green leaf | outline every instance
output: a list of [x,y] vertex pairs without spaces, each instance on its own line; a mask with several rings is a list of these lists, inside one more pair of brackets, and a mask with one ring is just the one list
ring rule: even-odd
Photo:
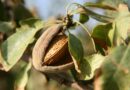
[[31,70],[31,61],[30,63],[26,63],[23,67],[19,68],[20,69],[19,72],[18,71],[16,75],[15,73],[15,81],[14,86],[15,90],[22,90],[20,89],[24,90],[26,85],[28,81],[29,73],[28,75],[30,68]]
[[104,61],[105,61],[102,68],[103,76],[103,90],[129,90],[130,88],[130,84],[129,86],[130,80],[130,61],[129,63],[130,59],[130,54],[129,56],[130,50],[130,45],[126,46],[120,46],[115,48],[110,55],[106,57]]
[[1,50],[3,58],[7,65],[3,64],[4,70],[7,71],[11,69],[17,62],[23,54],[27,47],[30,43],[34,37],[34,36],[38,30],[39,31],[43,26],[43,22],[41,20],[35,19],[29,19],[26,21],[35,21],[28,25],[29,24],[21,25],[21,27],[17,29],[17,32],[12,35],[5,41],[4,42],[3,44],[2,42]]
[[[40,88],[40,90],[47,90],[48,89],[48,85],[46,84],[50,84],[47,79],[45,75],[42,73],[38,71],[33,68],[32,68],[29,73],[29,79],[27,83],[26,90],[36,90]],[[34,83],[34,81],[35,81],[35,82]],[[52,84],[51,83],[51,85],[52,85]]]
[[98,3],[86,2],[84,5],[84,6],[89,7],[94,7],[104,9],[112,10],[116,10],[116,8],[112,7],[112,6],[100,3]]
[[[95,70],[101,67],[102,64],[104,60],[104,56],[103,56],[99,54],[94,54],[89,56],[88,56],[83,59],[85,60],[82,64],[81,62],[81,67],[83,67],[81,70],[83,72],[80,74],[80,78],[84,80],[89,80],[93,78],[94,76]],[[85,62],[86,62],[86,63],[85,64]],[[82,65],[83,65],[84,66],[82,66]]]
[[124,43],[125,43],[123,39],[121,37],[118,32],[118,30],[116,26],[116,24],[117,23],[113,22],[112,27],[112,29],[110,30],[108,35],[111,43],[111,46],[118,46]]
[[80,24],[74,28],[69,28],[69,31],[75,35],[81,42],[83,47],[84,55],[85,56],[87,56],[92,54],[96,52],[95,44],[93,38],[92,38],[90,33],[86,26],[84,26],[84,25],[80,23],[81,24],[77,23]]
[[95,71],[99,68],[100,68],[103,62],[105,57],[99,54],[92,54],[94,55],[90,55],[86,57],[82,60],[81,61],[79,65],[79,69],[81,70],[81,73],[78,73],[73,70],[72,69],[72,73],[76,79],[79,78],[77,79],[84,80],[89,80],[93,78],[94,76]]
[[28,62],[28,63],[23,60],[20,60],[9,72],[10,74],[13,78],[13,84],[14,90],[24,90],[25,87],[28,81],[29,73],[30,70],[32,65],[31,66],[31,62]]
[[111,44],[110,39],[108,35],[109,35],[109,32],[112,28],[112,24],[110,23],[103,25],[98,25],[94,28],[92,33],[92,37],[104,42],[109,46],[111,46]]
[[114,20],[112,19],[114,18],[103,15],[98,14],[90,10],[79,4],[75,3],[78,7],[79,5],[79,8],[74,11],[77,13],[84,14],[93,18],[97,20],[98,21],[106,23],[111,22]]
[[116,19],[115,22],[117,30],[121,38],[123,38],[124,40],[128,37],[127,33],[129,29],[130,31],[130,13],[128,9],[128,7],[123,4],[122,3],[119,7],[119,14]]
[[[87,80],[86,77],[87,75],[89,77],[91,73],[91,67],[89,62],[85,59],[85,58],[81,60],[77,65],[78,66],[74,68],[76,69],[72,69],[71,72],[75,80]],[[75,65],[75,62],[74,63]],[[77,69],[78,69],[78,70],[77,71]]]
[[69,33],[69,34],[68,42],[69,50],[71,54],[74,58],[74,59],[78,61],[78,62],[83,59],[84,54],[82,44],[80,40],[75,36],[73,34]]
[[0,32],[4,33],[8,33],[11,32],[14,26],[13,23],[9,22],[0,22]]
[[80,14],[80,22],[83,23],[87,22],[89,19],[89,17],[88,16],[84,14]]
[[71,56],[73,60],[76,71],[79,73],[81,72],[80,67],[79,65],[81,60],[83,60],[84,54],[82,44],[80,40],[72,34],[70,33],[69,32],[68,41],[69,51],[71,54]]
[[80,71],[81,69],[80,78],[81,79],[83,79],[84,80],[86,76],[90,76],[91,72],[91,67],[89,62],[84,58],[84,59],[80,61],[79,66]]
[[83,14],[87,16],[89,16],[95,19],[100,22],[107,23],[112,22],[113,21],[113,17],[110,17],[105,15],[101,15],[92,11],[92,10],[87,9],[86,7],[82,5],[77,3],[72,3],[78,7],[78,8],[72,11],[71,13],[76,14]]
[[119,13],[117,17],[115,19],[112,24],[112,28],[109,33],[109,35],[108,35],[113,46],[114,45],[115,46],[125,43],[124,41],[128,38],[129,34],[129,32],[130,26],[129,28],[130,24],[130,14],[128,10],[128,7],[126,5],[122,4],[119,6]]

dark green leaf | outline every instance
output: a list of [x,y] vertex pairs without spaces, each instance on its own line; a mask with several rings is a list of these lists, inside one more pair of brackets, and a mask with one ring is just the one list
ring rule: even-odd
[[26,8],[25,7],[23,4],[20,4],[18,5],[14,8],[14,11],[15,19],[18,23],[18,21],[29,18],[32,18],[33,16],[30,11]]
[[0,21],[7,21],[8,17],[7,19],[6,11],[4,5],[1,0],[0,1]]
[[[89,32],[85,32],[87,31],[82,29],[85,29],[83,28],[81,26],[74,28],[76,31],[76,33],[71,32],[74,34],[73,36],[71,35],[72,38],[70,39],[74,41],[71,41],[72,44],[71,45],[73,44],[77,46],[73,46],[71,46],[74,52],[74,54],[71,53],[71,51],[70,51],[71,55],[72,55],[76,71],[79,73],[82,73],[83,69],[86,69],[86,68],[88,69],[86,72],[85,70],[84,76],[85,75],[90,73],[88,72],[91,72],[91,70],[88,68],[87,67],[85,68],[83,67],[81,66],[85,66],[85,65],[89,67],[89,63],[86,61],[84,61],[83,57],[86,56],[87,56],[96,52],[94,43],[92,37],[91,37]],[[76,60],[76,58],[79,58],[77,56],[73,56],[75,54],[76,55],[80,55],[81,57],[80,53],[81,54],[80,52],[84,52],[80,60]],[[82,48],[84,49],[81,51],[76,47],[80,47],[83,46]],[[81,45],[77,43],[75,43],[75,41],[78,42],[82,43],[81,44]],[[83,65],[80,63],[84,62]],[[74,48],[75,47],[76,51],[75,52]],[[72,31],[71,29],[70,31]],[[82,77],[84,77],[83,75]],[[78,39],[80,40],[77,40]],[[89,70],[90,70],[90,71],[88,71]]]
[[69,30],[73,35],[74,33],[74,37],[75,35],[81,42],[83,47],[84,55],[85,56],[91,55],[92,54],[96,52],[95,44],[93,38],[92,38],[90,33],[88,29],[86,29],[88,28],[84,26],[84,29],[81,25],[79,26],[78,26],[74,28],[70,28]]
[[71,54],[74,58],[74,59],[78,61],[78,62],[83,59],[84,54],[82,44],[80,40],[75,36],[73,34],[69,33],[69,41],[68,39],[69,50]]
[[105,56],[105,52],[104,48],[97,44],[95,44],[96,48],[97,51],[101,53],[101,54]]
[[[93,37],[99,40],[104,42],[109,46],[111,46],[111,44],[108,34],[109,36],[109,32],[112,28],[112,24],[110,23],[111,24],[99,25],[97,26],[93,29],[92,36]],[[101,44],[102,44],[102,43],[101,42]]]
[[80,14],[80,22],[83,23],[87,22],[89,19],[90,18],[86,15],[82,14]]
[[23,54],[27,47],[30,43],[33,40],[34,36],[38,30],[40,30],[43,26],[43,22],[41,20],[31,19],[27,19],[32,21],[33,20],[36,22],[32,22],[32,25],[27,25],[29,24],[22,25],[19,29],[18,27],[17,32],[12,35],[5,41],[4,42],[3,44],[2,42],[1,50],[3,58],[7,65],[5,67],[3,64],[3,66],[6,71],[10,70],[17,62]]

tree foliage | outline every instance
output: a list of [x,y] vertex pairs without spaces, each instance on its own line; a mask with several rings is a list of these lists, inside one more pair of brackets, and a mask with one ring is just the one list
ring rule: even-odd
[[[5,79],[5,81],[11,80],[12,84],[8,85],[6,82],[5,87],[0,86],[3,90],[26,90],[32,90],[33,86],[36,86],[33,88],[41,88],[43,87],[47,90],[51,90],[52,85],[51,80],[47,87],[45,84],[48,83],[46,77],[62,83],[70,89],[87,90],[130,90],[129,80],[130,76],[130,63],[129,65],[130,55],[129,56],[130,48],[129,41],[130,37],[130,12],[128,6],[123,2],[127,3],[129,0],[122,0],[112,4],[108,4],[115,1],[110,0],[105,0],[95,3],[87,2],[82,5],[77,3],[70,4],[67,8],[66,15],[58,18],[46,20],[46,21],[36,18],[36,13],[33,12],[24,7],[24,2],[21,0],[4,0],[0,2],[0,80]],[[87,24],[91,17],[96,20],[100,23],[94,27],[91,31],[88,28]],[[98,8],[103,10],[106,12],[102,15],[95,12],[90,8]],[[35,77],[45,79],[42,81],[38,80],[30,83],[37,78]],[[77,14],[79,14],[78,19],[73,18]],[[8,75],[8,78],[2,75],[4,74]],[[59,90],[67,88],[60,87]],[[101,84],[98,87],[97,84]],[[89,87],[90,85],[94,88]]]

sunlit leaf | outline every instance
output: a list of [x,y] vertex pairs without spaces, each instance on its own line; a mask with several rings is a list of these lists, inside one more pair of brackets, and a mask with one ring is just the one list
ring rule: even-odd
[[34,19],[27,19],[33,21],[33,20],[36,21],[31,23],[33,24],[28,23],[30,24],[28,25],[29,24],[21,25],[21,27],[17,29],[17,32],[12,35],[5,41],[4,42],[3,44],[2,42],[1,50],[3,58],[5,61],[7,65],[5,66],[3,66],[6,71],[10,70],[17,62],[23,54],[27,47],[30,43],[34,37],[34,36],[38,30],[39,30],[43,27],[43,23],[42,21],[37,19],[38,20]]
[[[86,56],[84,60],[87,60],[85,61],[86,63],[83,62],[83,63],[81,63],[81,65],[83,64],[84,65],[84,68],[83,69],[81,69],[83,73],[80,74],[80,78],[84,80],[89,80],[92,79],[94,77],[94,73],[96,69],[100,68],[104,60],[104,56],[101,55],[99,54],[94,54],[94,55],[91,55],[86,57]],[[83,67],[83,66],[82,67]]]
[[80,76],[80,78],[84,80],[86,76],[90,76],[91,72],[91,67],[89,62],[85,59],[84,59],[80,61],[79,67],[81,71]]
[[26,85],[28,81],[29,71],[31,68],[31,62],[29,63],[27,65],[27,63],[22,67],[18,69],[20,69],[18,73],[17,71],[17,75],[15,72],[15,81],[14,86],[15,90],[19,90],[23,89],[24,90]]
[[123,4],[122,4],[120,5],[119,6],[119,14],[115,21],[118,32],[122,39],[123,37],[124,41],[128,36],[127,33],[129,29],[130,31],[130,13],[127,6]]
[[112,24],[112,28],[109,32],[109,35],[108,35],[110,39],[112,45],[116,46],[121,44],[124,43],[125,39],[128,38],[129,35],[128,34],[130,27],[129,28],[130,24],[130,12],[128,11],[128,7],[126,5],[122,4],[119,6],[119,13],[117,17],[115,19]]

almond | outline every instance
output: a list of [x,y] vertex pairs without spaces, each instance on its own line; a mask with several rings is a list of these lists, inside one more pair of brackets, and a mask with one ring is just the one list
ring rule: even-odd
[[61,60],[62,56],[63,58],[68,48],[66,47],[68,47],[67,43],[68,45],[67,41],[68,43],[67,37],[64,35],[59,34],[53,38],[52,41],[52,43],[51,41],[47,50],[47,52],[44,58],[43,64],[49,65],[50,64],[57,63],[55,62],[59,61],[60,58]]
[[38,70],[39,71],[50,73],[51,72],[58,72],[62,71],[67,70],[73,66],[73,63],[70,55],[68,49],[68,41],[67,36],[66,36],[62,33],[61,32],[62,28],[63,30],[63,25],[57,24],[55,25],[54,25],[50,27],[40,36],[35,45],[33,49],[32,57],[32,61],[34,68]]

